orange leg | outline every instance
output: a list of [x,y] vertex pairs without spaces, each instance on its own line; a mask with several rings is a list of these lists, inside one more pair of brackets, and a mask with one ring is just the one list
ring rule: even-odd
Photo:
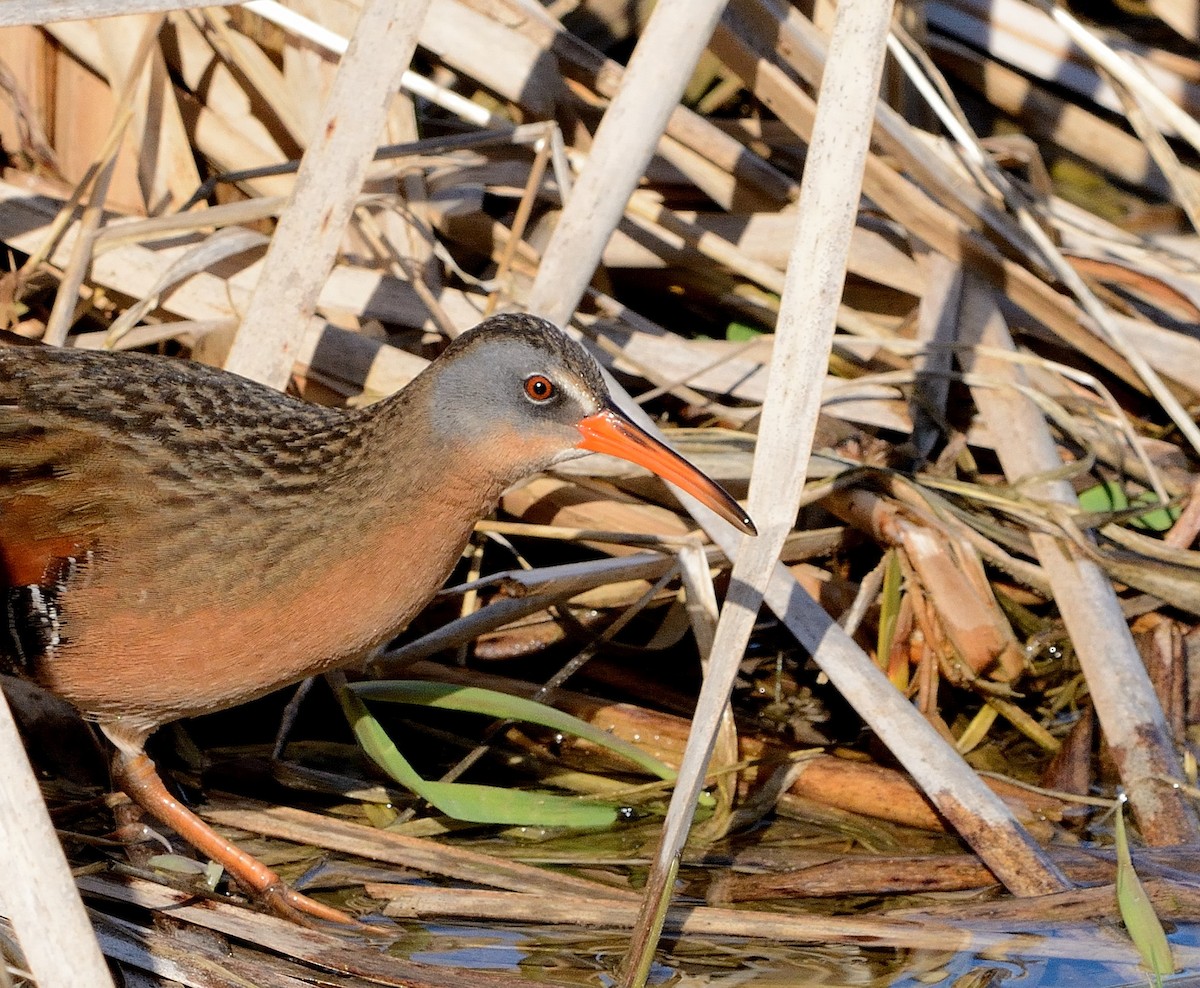
[[220,864],[251,894],[262,901],[276,914],[300,922],[307,916],[344,924],[355,923],[348,914],[303,895],[288,887],[277,874],[255,858],[221,837],[197,816],[171,796],[165,787],[151,759],[145,753],[118,750],[113,759],[113,780],[138,804],[156,819],[170,827],[197,850]]

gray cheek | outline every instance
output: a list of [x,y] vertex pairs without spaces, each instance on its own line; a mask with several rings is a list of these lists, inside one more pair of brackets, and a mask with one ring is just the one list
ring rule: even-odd
[[499,416],[497,390],[494,383],[478,376],[462,373],[460,368],[450,368],[437,379],[430,396],[428,419],[431,433],[446,441],[473,441],[485,436],[489,428],[494,426]]

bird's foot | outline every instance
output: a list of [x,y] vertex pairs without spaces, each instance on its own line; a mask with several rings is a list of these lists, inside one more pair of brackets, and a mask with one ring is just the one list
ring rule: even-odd
[[266,887],[251,889],[251,894],[277,916],[293,921],[305,926],[313,926],[312,918],[344,925],[362,925],[349,914],[335,907],[327,905],[298,892],[276,877],[275,881]]
[[176,800],[166,789],[153,763],[138,746],[128,751],[118,749],[113,762],[113,777],[134,801],[156,819],[166,824],[202,854],[222,865],[227,873],[253,898],[263,902],[275,915],[310,926],[317,919],[344,925],[363,926],[347,913],[319,902],[292,889],[271,869],[215,832],[195,814]]

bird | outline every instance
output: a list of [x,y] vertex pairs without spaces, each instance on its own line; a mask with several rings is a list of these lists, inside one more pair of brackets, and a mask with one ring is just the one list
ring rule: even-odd
[[527,476],[588,452],[608,453],[643,466],[688,492],[746,534],[756,534],[750,517],[723,488],[630,420],[613,401],[597,364],[584,348],[552,324],[531,314],[507,313],[490,317],[458,337],[401,391],[372,405],[348,410],[311,404],[221,370],[173,357],[0,344],[0,592],[6,611],[0,626],[0,671],[23,676],[68,701],[112,743],[111,780],[148,814],[224,868],[251,896],[278,914],[297,920],[350,921],[346,914],[289,888],[274,871],[218,834],[168,791],[144,746],[163,724],[232,707],[309,677],[351,665],[400,633],[438,591],[456,564],[478,519],[494,510],[503,491]]

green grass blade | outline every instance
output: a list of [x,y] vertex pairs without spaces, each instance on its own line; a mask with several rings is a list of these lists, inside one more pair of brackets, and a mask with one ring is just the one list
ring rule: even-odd
[[583,828],[599,828],[611,825],[618,815],[615,807],[545,794],[470,784],[431,782],[420,777],[398,750],[386,732],[351,689],[342,687],[335,690],[344,713],[361,747],[393,779],[452,818],[469,822],[516,825]]
[[1115,834],[1117,861],[1116,888],[1119,909],[1127,930],[1146,966],[1157,980],[1173,974],[1176,970],[1166,935],[1132,863],[1124,821],[1125,795],[1121,795],[1115,816]]
[[422,681],[399,680],[357,683],[349,686],[359,698],[404,703],[474,713],[504,719],[536,724],[557,731],[574,735],[622,756],[648,773],[666,781],[674,781],[676,774],[674,770],[638,747],[584,721],[551,707],[519,697],[476,687],[466,687]]
[[897,552],[893,549],[886,552],[883,584],[880,597],[880,614],[876,655],[878,664],[897,688],[902,691],[907,689],[907,662],[895,671],[891,667],[891,658],[895,635],[895,630],[901,607],[902,599],[903,574]]

